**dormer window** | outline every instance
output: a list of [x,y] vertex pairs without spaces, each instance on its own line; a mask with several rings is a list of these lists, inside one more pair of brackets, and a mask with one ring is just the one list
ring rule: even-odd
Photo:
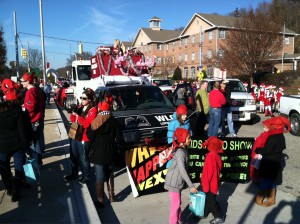
[[160,22],[158,21],[154,21],[152,22],[153,26],[158,27],[160,26]]

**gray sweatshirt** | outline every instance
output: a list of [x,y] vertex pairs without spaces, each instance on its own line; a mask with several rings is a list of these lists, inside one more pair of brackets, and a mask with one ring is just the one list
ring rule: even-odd
[[189,187],[193,187],[193,185],[189,177],[188,172],[188,152],[187,150],[182,148],[178,148],[175,152],[174,151],[172,156],[173,156],[171,165],[168,170],[166,175],[164,187],[167,190],[174,192],[179,192],[183,189],[185,188],[185,184],[186,182]]

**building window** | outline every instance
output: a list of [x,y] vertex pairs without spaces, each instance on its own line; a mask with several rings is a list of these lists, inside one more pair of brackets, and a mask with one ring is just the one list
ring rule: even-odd
[[185,46],[189,45],[188,44],[188,38],[186,38],[185,41]]
[[191,67],[191,78],[194,79],[195,77],[195,67]]
[[192,44],[195,44],[195,35],[193,35],[192,38]]
[[182,59],[182,56],[180,54],[179,56],[179,60],[181,63]]
[[181,48],[182,44],[182,40],[180,40],[179,43],[179,48]]
[[218,35],[219,39],[225,39],[225,30],[218,30]]
[[153,26],[158,27],[159,27],[159,21],[153,21]]
[[284,40],[284,44],[288,45],[289,43],[289,37],[285,37]]
[[188,77],[188,68],[186,67],[184,67],[184,78],[187,79]]
[[187,63],[188,57],[187,53],[186,52],[184,56],[184,61],[186,61]]
[[162,50],[162,48],[161,44],[157,44],[157,50]]
[[175,42],[172,42],[172,47],[174,50],[175,46]]
[[212,58],[212,49],[209,49],[207,55],[208,58]]
[[191,60],[194,61],[195,59],[195,52],[192,52],[191,56]]
[[208,39],[211,40],[213,39],[213,31],[209,31],[211,32],[208,32]]
[[170,44],[166,44],[166,49],[168,52],[169,45]]
[[162,59],[159,57],[156,58],[157,61],[156,62],[157,64],[161,64],[162,63]]

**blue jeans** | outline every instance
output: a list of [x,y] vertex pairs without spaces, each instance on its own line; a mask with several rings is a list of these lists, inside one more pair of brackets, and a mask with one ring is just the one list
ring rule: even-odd
[[218,130],[221,120],[221,108],[214,108],[210,107],[209,114],[210,117],[209,120],[208,136],[217,136],[218,134]]
[[33,166],[35,170],[39,173],[39,165],[42,165],[42,154],[45,150],[44,130],[44,121],[40,121],[38,126],[35,126],[35,123],[32,123],[33,137],[32,145],[30,146],[31,150],[31,158],[35,160],[32,163]]
[[73,140],[69,140],[71,141],[70,154],[70,160],[71,164],[72,172],[74,175],[78,175],[79,166],[81,170],[83,178],[89,179],[90,168],[90,164],[88,158],[88,147],[86,143],[83,143],[79,141]]
[[51,99],[50,93],[46,93],[46,101],[49,106],[50,103],[50,97]]
[[113,168],[111,164],[106,164],[102,165],[94,164],[95,174],[96,178],[96,182],[104,182],[108,181],[109,178]]
[[222,113],[221,129],[221,133],[225,134],[225,118],[226,118],[228,126],[228,127],[230,134],[235,134],[234,128],[234,124],[232,118],[232,112],[230,107],[225,107],[221,109]]
[[23,179],[24,175],[23,165],[25,164],[26,158],[25,152],[22,150],[20,150],[13,153],[0,153],[0,173],[5,186],[6,186],[7,189],[11,184],[11,179],[12,175],[10,167],[10,162],[12,155],[14,159],[14,164],[15,174],[14,179],[20,181]]

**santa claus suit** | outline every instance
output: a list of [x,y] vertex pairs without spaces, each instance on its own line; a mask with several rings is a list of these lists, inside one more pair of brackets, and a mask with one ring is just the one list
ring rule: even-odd
[[258,100],[259,100],[260,110],[259,112],[264,113],[264,107],[265,91],[265,85],[261,84],[263,85],[260,85],[259,95]]
[[268,115],[269,112],[272,117],[273,115],[272,109],[271,105],[271,102],[273,98],[273,94],[270,90],[270,87],[268,86],[267,85],[266,89],[264,101],[265,111],[265,116],[269,116]]
[[278,110],[279,110],[280,104],[280,99],[283,94],[284,96],[284,91],[283,93],[284,90],[281,86],[277,92],[276,97],[276,105]]

